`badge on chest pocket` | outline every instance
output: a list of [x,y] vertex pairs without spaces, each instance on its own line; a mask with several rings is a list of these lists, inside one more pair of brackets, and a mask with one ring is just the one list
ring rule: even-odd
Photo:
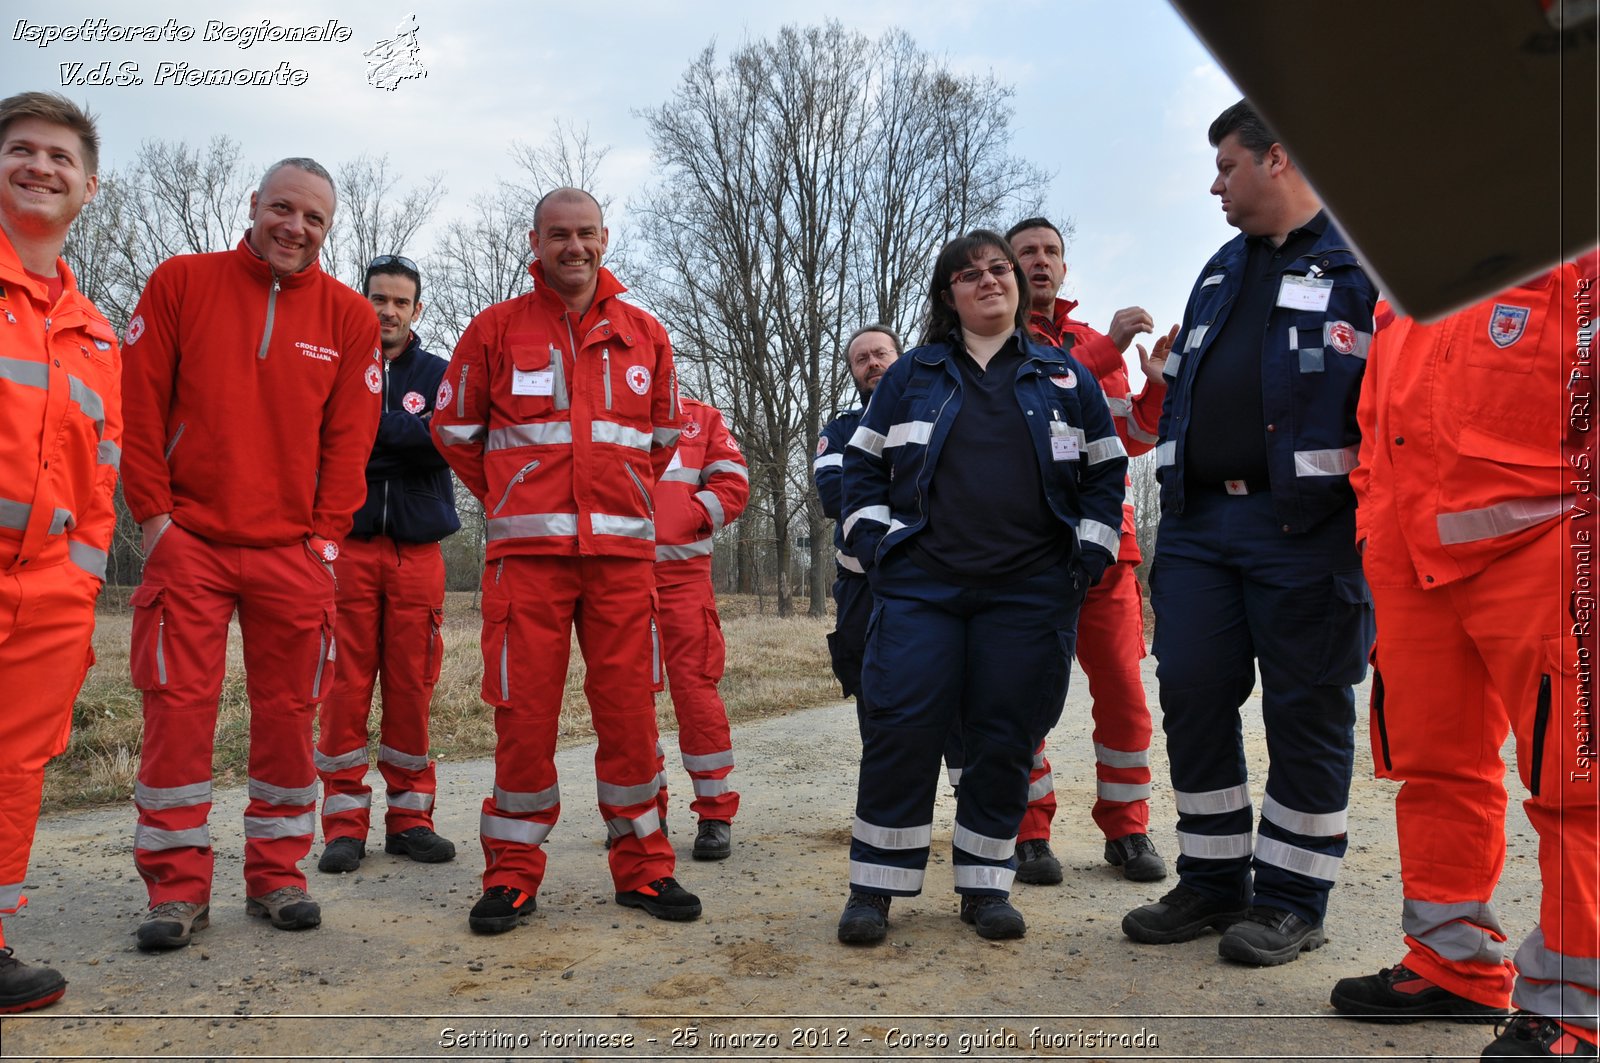
[[554,372],[548,369],[526,371],[513,368],[511,390],[513,395],[550,397],[554,392]]
[[1319,312],[1327,310],[1333,287],[1333,281],[1324,277],[1284,275],[1281,280],[1277,306],[1290,309]]
[[1079,437],[1070,424],[1054,418],[1050,423],[1052,459],[1057,462],[1077,460],[1080,455]]

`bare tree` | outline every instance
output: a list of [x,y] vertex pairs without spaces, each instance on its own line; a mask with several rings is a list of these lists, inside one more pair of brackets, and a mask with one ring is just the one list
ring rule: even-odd
[[427,224],[444,192],[442,172],[431,173],[403,193],[396,193],[401,179],[390,168],[388,157],[363,154],[336,169],[337,205],[334,224],[321,250],[324,267],[354,287],[359,287],[368,264],[379,254],[403,254],[416,259],[413,243],[419,231]]

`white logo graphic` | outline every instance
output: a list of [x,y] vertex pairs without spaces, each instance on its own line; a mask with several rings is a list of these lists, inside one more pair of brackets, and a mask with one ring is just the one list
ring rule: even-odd
[[630,389],[638,395],[643,396],[649,391],[651,380],[650,370],[641,365],[635,365],[628,368],[625,375],[626,382]]
[[144,333],[145,329],[145,323],[142,315],[137,315],[129,323],[126,334],[126,341],[129,346],[137,343]]
[[405,411],[414,414],[418,414],[425,408],[425,399],[420,393],[412,391],[406,394],[402,400],[402,406]]
[[382,385],[382,370],[376,365],[369,365],[364,375],[366,385],[373,394],[377,394],[381,391]]
[[1071,389],[1076,387],[1076,377],[1074,372],[1069,368],[1064,375],[1054,375],[1049,378],[1052,383],[1059,388],[1064,389]]
[[426,78],[428,72],[419,59],[418,26],[416,16],[413,12],[396,25],[396,36],[380,41],[364,53],[368,63],[367,79],[372,86],[393,92],[405,80]]
[[435,410],[442,410],[448,406],[453,396],[453,390],[448,379],[442,379],[437,395],[435,405]]

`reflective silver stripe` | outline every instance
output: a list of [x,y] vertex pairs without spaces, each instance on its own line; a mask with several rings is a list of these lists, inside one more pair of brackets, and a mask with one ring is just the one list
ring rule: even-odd
[[1132,408],[1132,403],[1129,398],[1123,397],[1106,396],[1105,400],[1113,418],[1119,417],[1126,418],[1130,415]]
[[1329,881],[1335,881],[1342,861],[1339,857],[1314,852],[1264,835],[1256,840],[1256,860],[1303,875]]
[[330,795],[325,798],[322,809],[322,815],[328,816],[361,809],[371,809],[371,795],[370,791],[361,795],[341,794]]
[[1035,751],[1032,757],[1031,764],[1031,770],[1036,771],[1042,771],[1047,767],[1044,752],[1040,749]]
[[621,446],[642,451],[650,451],[653,440],[652,433],[614,422],[594,420],[590,422],[590,434],[592,442]]
[[108,465],[119,468],[122,452],[120,446],[112,441],[101,441],[97,447],[97,464]]
[[47,532],[52,535],[57,535],[71,528],[76,526],[75,515],[69,510],[62,508],[56,508],[53,513],[51,523]]
[[435,800],[435,794],[413,791],[392,792],[387,795],[387,803],[390,808],[401,808],[419,811],[428,811],[433,807]]
[[1201,288],[1213,286],[1220,284],[1224,278],[1225,273],[1217,273],[1203,279],[1199,286]]
[[707,538],[691,544],[661,545],[656,546],[656,561],[660,562],[691,559],[695,557],[708,556],[713,553],[713,543],[711,539]]
[[1163,367],[1162,373],[1163,377],[1169,377],[1176,379],[1178,375],[1182,360],[1181,354],[1174,352],[1169,354],[1168,358]]
[[1088,443],[1085,449],[1088,462],[1092,465],[1119,458],[1127,458],[1127,452],[1120,438],[1115,435],[1111,435]]
[[1149,766],[1149,748],[1137,751],[1122,751],[1097,743],[1093,743],[1096,762],[1111,768],[1137,768]]
[[1145,430],[1130,416],[1126,421],[1125,428],[1129,437],[1137,442],[1154,445],[1160,442],[1159,435]]
[[849,879],[851,887],[886,889],[909,893],[921,892],[924,876],[924,869],[902,868],[851,860],[849,866]]
[[265,839],[294,838],[313,835],[316,817],[310,812],[301,814],[288,817],[244,817],[244,831],[246,838]]
[[654,805],[634,818],[618,817],[606,821],[608,834],[614,839],[631,835],[644,838],[659,831],[661,827],[659,812]]
[[549,422],[510,425],[488,431],[486,449],[492,451],[523,446],[568,444],[572,443],[572,427],[570,422]]
[[694,484],[699,484],[702,476],[702,470],[698,468],[681,467],[669,468],[660,476],[660,482],[680,482]]
[[134,797],[137,807],[148,811],[163,810],[207,803],[212,800],[213,785],[210,779],[202,782],[177,787],[155,788],[136,781],[134,789]]
[[20,385],[43,389],[48,389],[48,367],[45,363],[0,357],[0,379],[4,379]]
[[[1355,338],[1354,349],[1350,352],[1350,356],[1363,360],[1367,360],[1373,337],[1371,333],[1363,332],[1352,328]],[[1332,339],[1332,331],[1336,323],[1328,322],[1323,325],[1322,336],[1322,347],[1338,350]]]
[[1097,781],[1097,798],[1108,801],[1125,803],[1146,800],[1151,796],[1151,784],[1147,783],[1138,784]]
[[78,404],[86,416],[97,424],[98,428],[103,431],[104,417],[104,404],[102,398],[86,383],[76,376],[69,375],[69,400]]
[[886,505],[875,505],[862,508],[848,515],[844,524],[844,535],[848,537],[855,524],[862,519],[887,526],[891,518],[890,508]]
[[1535,927],[1518,950],[1514,961],[1519,973],[1513,991],[1512,1001],[1513,1007],[1548,1016],[1561,1016],[1564,1021],[1592,1030],[1596,1029],[1600,986],[1600,958],[1563,955],[1548,947],[1542,928]]
[[711,518],[713,532],[721,530],[725,526],[726,520],[725,512],[720,500],[715,493],[707,490],[695,493],[694,498],[700,501],[706,508]]
[[702,755],[681,754],[681,758],[684,767],[688,772],[705,771],[710,771],[733,766],[734,762],[733,751],[728,750]]
[[19,882],[10,884],[0,885],[0,912],[13,913],[19,907],[23,883]]
[[552,824],[512,819],[480,813],[480,837],[529,845],[539,845],[545,841],[550,833]]
[[1404,933],[1416,939],[1448,961],[1498,966],[1504,961],[1505,935],[1492,904],[1477,901],[1444,904],[1407,899],[1403,903],[1402,928]]
[[694,795],[701,798],[707,798],[720,796],[731,791],[731,785],[728,779],[713,779],[691,778]]
[[5,498],[0,498],[0,527],[5,527],[17,530],[25,530],[31,511],[31,505]]
[[827,468],[842,468],[843,460],[843,455],[836,453],[822,456],[816,459],[813,463],[813,469],[814,473]]
[[842,551],[836,550],[836,560],[840,567],[852,572],[859,574],[864,574],[864,568],[853,556],[846,554]]
[[419,772],[426,770],[429,765],[429,757],[425,755],[417,755],[406,753],[385,745],[380,745],[378,757],[379,761],[391,764],[406,770]]
[[745,465],[737,461],[725,459],[712,462],[704,468],[704,475],[708,478],[715,475],[726,473],[735,475],[742,479],[748,480],[748,471]]
[[505,790],[498,786],[494,787],[493,798],[496,808],[505,812],[520,814],[526,814],[544,811],[557,806],[560,802],[559,783],[545,789],[535,792],[518,792]]
[[1171,466],[1175,464],[1175,452],[1176,442],[1170,440],[1158,444],[1154,450],[1155,462],[1158,467]]
[[1017,840],[1014,835],[1007,838],[997,838],[980,834],[958,823],[954,827],[952,842],[955,847],[973,855],[988,860],[1008,860],[1015,851]]
[[947,775],[949,783],[952,787],[959,786],[962,776],[964,770],[960,767],[947,767]]
[[1030,783],[1028,790],[1028,801],[1032,803],[1054,792],[1053,779],[1052,774],[1046,774]]
[[313,750],[314,765],[319,772],[330,773],[351,768],[359,765],[365,767],[368,762],[368,750],[363,746],[345,753],[328,757],[318,750]]
[[551,513],[547,514],[527,514],[490,518],[487,522],[486,536],[488,541],[516,538],[549,537],[572,537],[577,535],[577,515],[572,513]]
[[889,449],[908,444],[925,445],[930,441],[934,423],[925,421],[899,422],[891,426],[883,444],[883,449]]
[[869,823],[857,816],[854,820],[852,835],[854,839],[880,849],[897,850],[927,849],[931,844],[932,823],[912,827],[898,828],[883,827]]
[[453,446],[474,443],[484,438],[488,431],[486,425],[480,424],[462,424],[458,425],[439,425],[438,432],[440,440],[444,446]]
[[660,788],[656,780],[652,779],[644,783],[632,785],[620,785],[597,780],[596,789],[599,802],[603,804],[621,807],[637,804],[655,798]]
[[681,430],[676,428],[654,427],[651,436],[653,447],[663,448],[676,445],[681,435]]
[[1179,851],[1184,855],[1201,859],[1226,859],[1250,856],[1252,849],[1252,835],[1248,833],[1232,835],[1213,836],[1188,833],[1178,831]]
[[595,513],[590,515],[591,531],[598,535],[613,535],[648,540],[654,540],[654,524],[650,518]]
[[1201,325],[1191,329],[1184,347],[1184,353],[1192,352],[1200,347],[1209,329],[1209,325]]
[[1353,445],[1349,447],[1321,450],[1298,451],[1294,452],[1296,476],[1303,477],[1344,475],[1357,466],[1358,446]]
[[848,445],[876,456],[881,456],[887,440],[884,436],[863,426],[858,426],[851,438]]
[[1179,814],[1212,815],[1249,809],[1251,805],[1247,783],[1208,792],[1193,792],[1173,791]]
[[1451,545],[1486,540],[1514,533],[1559,517],[1569,509],[1569,501],[1558,496],[1538,499],[1515,499],[1482,508],[1437,515],[1436,522],[1441,545]]
[[1080,541],[1101,547],[1115,558],[1120,542],[1120,528],[1109,526],[1094,520],[1085,519],[1080,521],[1077,530]]
[[1307,813],[1287,807],[1268,794],[1263,798],[1262,817],[1285,829],[1300,835],[1312,837],[1330,837],[1345,834],[1347,830],[1348,808],[1329,813]]
[[164,830],[140,824],[135,829],[134,844],[135,850],[158,851],[189,847],[207,848],[211,846],[208,825],[179,830]]
[[888,532],[892,533],[905,528],[908,526],[897,518],[890,521],[888,527]]
[[953,870],[954,887],[958,888],[1002,890],[1010,893],[1015,877],[1015,869],[980,865],[954,865]]
[[251,777],[248,781],[247,791],[249,798],[280,806],[310,805],[316,802],[318,788],[315,782],[305,787],[297,788],[280,787]]
[[108,558],[107,552],[75,540],[68,540],[68,559],[77,567],[103,581],[106,577]]

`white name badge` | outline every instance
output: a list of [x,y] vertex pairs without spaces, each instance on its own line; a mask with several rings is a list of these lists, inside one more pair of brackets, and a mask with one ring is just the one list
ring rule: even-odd
[[1282,277],[1277,302],[1278,307],[1311,311],[1325,311],[1328,307],[1333,287],[1333,281],[1325,278],[1286,275]]
[[553,396],[553,374],[552,370],[534,371],[524,371],[513,369],[512,385],[511,390],[513,395],[538,396]]
[[1052,435],[1050,442],[1053,461],[1060,461],[1076,460],[1080,453],[1078,441],[1076,435]]

